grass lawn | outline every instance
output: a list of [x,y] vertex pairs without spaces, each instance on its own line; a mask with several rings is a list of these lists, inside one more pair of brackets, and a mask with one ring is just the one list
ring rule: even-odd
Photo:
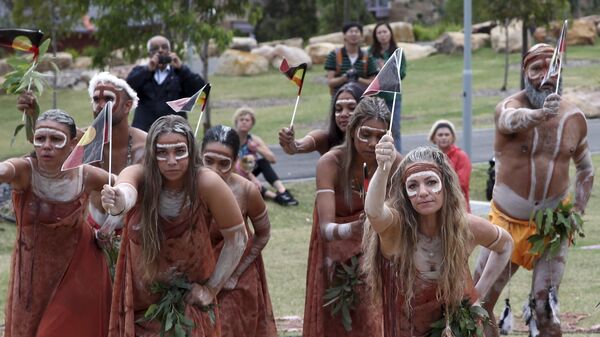
[[[308,244],[310,235],[314,197],[314,181],[290,183],[289,187],[300,202],[299,207],[282,207],[274,203],[269,203],[270,216],[272,225],[272,238],[263,253],[268,276],[270,293],[274,308],[275,316],[280,317],[290,315],[302,316],[303,312]],[[582,246],[597,244],[600,236],[600,229],[597,225],[600,221],[600,186],[596,183],[585,217],[586,238],[579,240],[576,246],[570,249],[566,273],[561,287],[560,296],[561,313],[568,312],[582,314],[586,316],[577,327],[588,328],[600,323],[600,309],[594,308],[600,300],[600,270],[597,265],[600,260],[600,250],[582,250]],[[3,314],[9,270],[10,257],[15,235],[15,225],[0,222],[0,318]],[[521,315],[521,307],[527,297],[530,287],[531,272],[520,270],[511,283],[511,299],[516,317]],[[474,200],[484,200],[486,172],[487,165],[475,165],[471,182],[471,194]],[[595,155],[594,163],[598,174],[600,165],[600,155]],[[502,302],[495,308],[498,315],[502,309]],[[593,334],[575,334],[575,336],[593,336]],[[477,254],[472,254],[472,263]]]

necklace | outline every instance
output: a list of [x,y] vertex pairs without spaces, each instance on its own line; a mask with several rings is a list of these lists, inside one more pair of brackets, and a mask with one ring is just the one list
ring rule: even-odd
[[423,272],[438,272],[441,264],[442,255],[441,252],[442,247],[441,242],[441,238],[438,236],[432,237],[428,237],[419,233],[418,238],[417,245],[416,264],[418,269]]

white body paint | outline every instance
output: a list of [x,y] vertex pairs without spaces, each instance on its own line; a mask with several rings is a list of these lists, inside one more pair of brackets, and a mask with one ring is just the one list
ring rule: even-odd
[[186,201],[184,192],[172,192],[165,190],[161,190],[159,198],[159,208],[158,213],[162,216],[168,218],[175,218],[180,214],[181,210],[184,206],[184,201]]
[[83,190],[83,166],[80,166],[77,175],[71,178],[60,177],[56,178],[46,177],[42,175],[36,170],[32,168],[32,181],[31,185],[34,193],[40,197],[49,200],[61,202],[67,202],[75,200]]

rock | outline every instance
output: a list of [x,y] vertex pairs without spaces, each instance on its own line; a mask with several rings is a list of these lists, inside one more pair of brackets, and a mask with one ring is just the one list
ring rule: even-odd
[[436,53],[438,51],[432,46],[426,45],[422,45],[411,43],[406,43],[400,42],[402,43],[397,43],[398,47],[403,48],[405,56],[408,61],[413,60],[424,58]]
[[337,32],[319,36],[316,36],[309,38],[309,45],[315,44],[318,43],[327,42],[335,44],[344,44],[343,35],[341,31]]
[[568,30],[567,33],[567,45],[594,45],[597,35],[596,26],[593,21],[584,19],[576,19]]
[[81,57],[76,58],[72,67],[72,68],[77,69],[86,69],[91,67],[93,62],[91,57],[83,56],[79,56]]
[[600,87],[591,88],[585,87],[581,87],[579,88],[565,88],[562,97],[567,100],[574,104],[585,114],[586,118],[600,118]]
[[273,46],[267,45],[262,45],[258,47],[251,50],[251,53],[254,54],[260,55],[264,57],[270,62],[274,56],[273,52],[275,48]]
[[[0,59],[0,76],[4,75],[7,73],[12,71],[12,69],[8,64],[6,59],[2,59],[1,61]],[[4,83],[2,82],[4,81],[0,82],[0,83]]]
[[[512,20],[508,26],[508,46],[509,52],[520,52],[522,47],[522,21],[518,20]],[[499,25],[491,30],[491,45],[493,50],[497,52],[504,52],[506,49],[506,31],[504,25]]]
[[[461,32],[447,32],[435,41],[434,46],[438,52],[447,54],[462,53],[464,48],[464,34]],[[489,39],[489,34],[484,34],[479,33],[477,34],[471,34],[471,42],[472,50],[476,50],[482,47],[486,44]]]
[[54,69],[49,62],[53,62],[61,70],[70,68],[73,63],[73,58],[71,54],[66,52],[57,52],[55,58],[52,53],[48,53],[44,55],[38,66],[37,71],[42,72],[49,71]]
[[264,57],[260,55],[242,51],[230,49],[227,49],[219,58],[219,65],[217,71],[218,74],[225,75],[234,76],[255,75],[267,72],[269,67],[269,61]]
[[239,50],[244,51],[250,51],[258,46],[256,39],[249,37],[233,37],[232,41],[229,47],[231,49]]
[[481,33],[490,34],[492,29],[497,26],[497,25],[496,21],[488,21],[480,23],[479,23],[472,25],[472,33]]
[[122,49],[118,49],[114,51],[113,51],[110,56],[107,62],[109,66],[113,67],[116,66],[122,66],[127,64],[127,63],[124,58],[123,51]]
[[284,45],[292,47],[303,48],[304,40],[300,37],[295,37],[297,38],[293,38],[282,40],[277,40],[259,43],[259,47],[265,45],[269,46],[274,47],[277,45]]
[[340,48],[344,45],[338,45],[326,42],[318,43],[307,45],[304,49],[310,57],[313,64],[324,64],[329,53],[336,48]]
[[271,61],[271,65],[278,70],[283,58],[286,58],[289,64],[293,66],[297,65],[301,63],[307,63],[308,68],[312,68],[312,61],[310,55],[303,50],[304,49],[282,45],[276,45],[272,53],[273,57]]

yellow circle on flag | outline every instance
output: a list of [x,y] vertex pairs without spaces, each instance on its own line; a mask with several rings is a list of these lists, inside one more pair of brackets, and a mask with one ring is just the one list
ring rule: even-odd
[[18,36],[13,40],[12,47],[13,49],[23,51],[28,51],[32,48],[32,44],[29,38],[25,36]]
[[92,142],[96,136],[96,131],[94,127],[90,126],[86,131],[82,137],[78,144],[84,146]]

